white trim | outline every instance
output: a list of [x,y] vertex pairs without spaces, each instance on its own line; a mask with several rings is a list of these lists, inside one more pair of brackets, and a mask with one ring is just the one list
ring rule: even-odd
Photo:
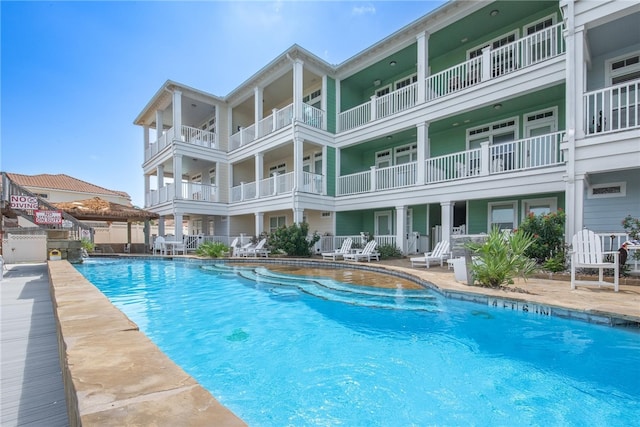
[[[393,88],[392,89],[392,84],[388,84],[386,85],[376,89],[375,91],[375,95],[378,97],[380,97],[392,92]],[[388,92],[381,95],[379,94],[380,92],[386,90],[384,89],[388,89]]]
[[397,165],[397,159],[399,155],[399,151],[403,149],[401,155],[405,155],[409,154],[410,157],[408,163],[417,162],[417,142],[412,143],[394,147],[393,154],[393,165]]
[[635,72],[640,71],[640,62],[632,65],[623,67],[620,71],[613,72],[611,68],[613,63],[624,60],[632,58],[636,56],[640,56],[640,51],[636,51],[605,60],[605,84],[607,87],[613,85],[612,80],[613,78],[623,76]]
[[392,211],[390,210],[387,210],[383,211],[378,211],[374,212],[374,234],[376,235],[380,235],[380,233],[378,227],[378,218],[382,216],[387,216],[388,218],[388,228],[390,233],[393,234],[393,222]]
[[[387,149],[375,152],[374,157],[375,166],[376,168],[380,168],[379,163],[381,162],[380,158],[385,159],[382,161],[387,161],[388,158],[388,161],[389,165],[387,166],[382,166],[385,167],[392,166],[393,164],[393,155],[392,150],[393,149],[389,148]],[[386,153],[387,154],[383,157],[381,156],[385,154]]]
[[529,214],[529,208],[531,204],[540,205],[545,205],[545,204],[549,205],[550,213],[557,211],[557,197],[550,197],[548,198],[526,199],[522,199],[521,216],[524,220]]
[[467,60],[471,58],[469,56],[471,52],[472,52],[489,47],[493,48],[493,43],[500,40],[505,39],[512,35],[516,36],[515,37],[514,41],[517,41],[519,38],[519,29],[516,28],[512,31],[508,33],[504,33],[492,39],[482,43],[466,51],[466,56]]
[[557,22],[557,16],[556,12],[546,16],[535,21],[525,24],[522,28],[522,33],[523,37],[525,37],[529,34],[527,32],[528,28],[529,28],[547,20],[550,18],[552,19],[552,26],[556,24]]
[[[610,182],[612,183],[592,184],[588,188],[587,198],[591,199],[606,198],[626,197],[626,182]],[[594,194],[593,191],[595,189],[607,188],[608,187],[620,187],[620,193],[614,193]]]
[[513,229],[517,228],[518,225],[517,216],[518,209],[517,208],[518,203],[516,199],[511,201],[491,202],[488,203],[487,232],[491,231],[493,223],[492,222],[492,210],[494,206],[500,206],[511,205],[513,210]]
[[[551,132],[556,132],[558,128],[558,106],[553,107],[544,109],[524,114],[523,117],[523,133],[525,138],[529,138],[528,131],[532,128],[539,127],[547,123],[551,123],[552,127]],[[551,112],[552,116],[548,117],[544,117],[530,121],[528,119],[529,117],[548,113],[546,112]]]
[[402,89],[397,87],[397,84],[404,81],[409,80],[409,83],[406,85],[402,87],[405,87],[410,85],[413,83],[417,82],[417,72],[412,74],[404,77],[398,80],[394,81],[393,86],[393,91],[397,90]]
[[[470,139],[479,139],[478,135],[482,137],[487,136],[490,144],[493,144],[493,135],[507,133],[504,131],[513,129],[514,133],[514,141],[519,140],[519,119],[518,115],[513,117],[504,119],[490,123],[476,126],[466,129],[466,150],[470,149]],[[512,120],[515,124],[493,129],[497,125],[506,124]],[[475,130],[480,130],[485,128],[489,128],[485,131],[472,135],[469,133]]]

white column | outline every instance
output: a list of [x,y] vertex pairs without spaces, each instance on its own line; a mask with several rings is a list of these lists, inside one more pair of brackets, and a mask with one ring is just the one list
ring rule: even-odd
[[151,205],[150,194],[150,177],[147,173],[144,176],[144,197],[145,195],[144,202],[144,207],[147,207]]
[[174,212],[174,234],[175,238],[177,241],[181,241],[183,237],[183,232],[182,228],[183,217],[182,213],[180,213]]
[[258,132],[258,123],[262,120],[263,116],[263,95],[264,89],[261,87],[254,87],[254,118],[256,137],[257,138],[259,137]]
[[576,204],[577,190],[575,180],[575,156],[576,122],[576,77],[575,73],[576,69],[575,59],[576,48],[575,43],[574,0],[568,0],[564,9],[565,25],[564,35],[566,46],[566,83],[565,87],[566,93],[566,149],[565,153],[566,169],[566,174],[565,178],[566,184],[566,229],[565,241],[569,243],[574,233],[578,230],[576,217],[583,214],[581,211],[576,211]]
[[253,215],[255,215],[255,234],[258,238],[261,235],[264,230],[264,213],[262,212],[257,212]]
[[[575,102],[575,133],[576,139],[582,139],[585,135],[584,103],[582,101],[584,92],[586,92],[586,81],[585,77],[586,69],[586,65],[584,55],[585,31],[583,26],[578,29],[576,29],[574,39],[575,57],[574,68],[575,66],[574,80]],[[566,56],[569,60],[570,56]]]
[[254,159],[256,191],[256,197],[259,198],[261,194],[260,191],[260,183],[263,178],[264,162],[264,154],[261,152],[254,154]]
[[165,234],[165,218],[164,216],[160,216],[158,220],[158,236],[164,236]]
[[294,223],[299,224],[301,224],[303,221],[304,213],[304,209],[298,208],[294,208],[293,211],[293,219]]
[[341,101],[341,81],[338,79],[336,79],[335,82],[336,97],[335,99],[336,105],[335,103],[336,118],[337,120],[336,127],[335,131],[338,132],[341,130],[340,125],[340,117],[341,107],[340,109]]
[[174,154],[173,161],[174,178],[175,192],[175,199],[181,199],[183,195],[182,192],[182,161],[183,155]]
[[161,110],[156,110],[156,141],[159,141],[163,134],[163,129],[164,125],[163,120],[163,111]]
[[587,186],[585,182],[586,178],[584,174],[581,174],[576,177],[574,186],[575,202],[574,212],[577,213],[573,215],[575,219],[574,228],[572,232],[567,234],[572,237],[574,234],[583,229],[584,225],[583,216],[584,215],[578,214],[584,212],[584,201],[585,191]]
[[426,181],[426,161],[429,157],[429,138],[428,136],[429,124],[426,122],[416,125],[417,129],[417,185],[424,185]]
[[302,175],[303,167],[303,139],[298,137],[294,137],[293,142],[294,179],[293,188],[294,192],[298,190],[302,187],[303,181]]
[[302,109],[303,87],[303,61],[296,59],[293,63],[293,102],[294,118],[298,120],[302,120]]
[[322,149],[322,194],[325,195],[327,194],[327,177],[328,177],[327,173],[328,153],[327,146],[323,144]]
[[446,240],[451,242],[451,235],[453,219],[453,210],[454,202],[449,201],[447,202],[441,202],[441,210],[442,232],[442,240]]
[[327,95],[328,79],[326,74],[322,76],[321,100],[321,110],[323,111],[322,122],[322,129],[327,131],[327,119],[328,121],[327,112]]
[[173,95],[173,118],[174,138],[180,139],[182,132],[181,125],[182,127],[182,98],[181,100],[182,92],[179,90],[174,90]]
[[396,245],[404,255],[407,251],[406,225],[407,206],[396,206]]
[[429,32],[424,32],[417,35],[417,71],[418,93],[417,103],[421,103],[425,102],[426,92],[426,78],[428,75],[428,48]]
[[143,146],[145,154],[146,154],[146,151],[149,147],[150,140],[149,133],[149,125],[145,124],[144,126],[143,124]]
[[156,169],[157,181],[158,190],[160,190],[164,185],[164,166],[162,165],[158,165]]

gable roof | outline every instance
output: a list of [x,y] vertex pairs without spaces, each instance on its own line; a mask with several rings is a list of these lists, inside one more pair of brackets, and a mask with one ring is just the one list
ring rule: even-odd
[[78,179],[64,174],[50,175],[52,174],[26,175],[11,173],[6,173],[9,179],[18,185],[25,187],[34,187],[75,192],[92,193],[100,194],[123,197],[130,200],[130,196],[126,192],[110,190]]

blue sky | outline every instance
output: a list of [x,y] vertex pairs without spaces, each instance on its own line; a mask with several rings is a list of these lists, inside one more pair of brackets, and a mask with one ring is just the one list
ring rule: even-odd
[[339,64],[439,6],[443,1],[375,1],[371,2],[297,1],[99,2],[11,2],[2,0],[0,4],[1,24],[1,76],[0,167],[2,171],[24,174],[65,174],[113,190],[128,192],[136,206],[144,203],[142,128],[131,123],[164,82],[169,79],[220,96],[225,96],[293,44],[297,44],[332,64]]

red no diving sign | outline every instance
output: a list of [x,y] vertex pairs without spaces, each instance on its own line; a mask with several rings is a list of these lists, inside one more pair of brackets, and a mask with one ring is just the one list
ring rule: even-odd
[[38,202],[38,198],[33,196],[15,195],[10,195],[10,207],[13,209],[31,210],[35,210],[39,208]]

